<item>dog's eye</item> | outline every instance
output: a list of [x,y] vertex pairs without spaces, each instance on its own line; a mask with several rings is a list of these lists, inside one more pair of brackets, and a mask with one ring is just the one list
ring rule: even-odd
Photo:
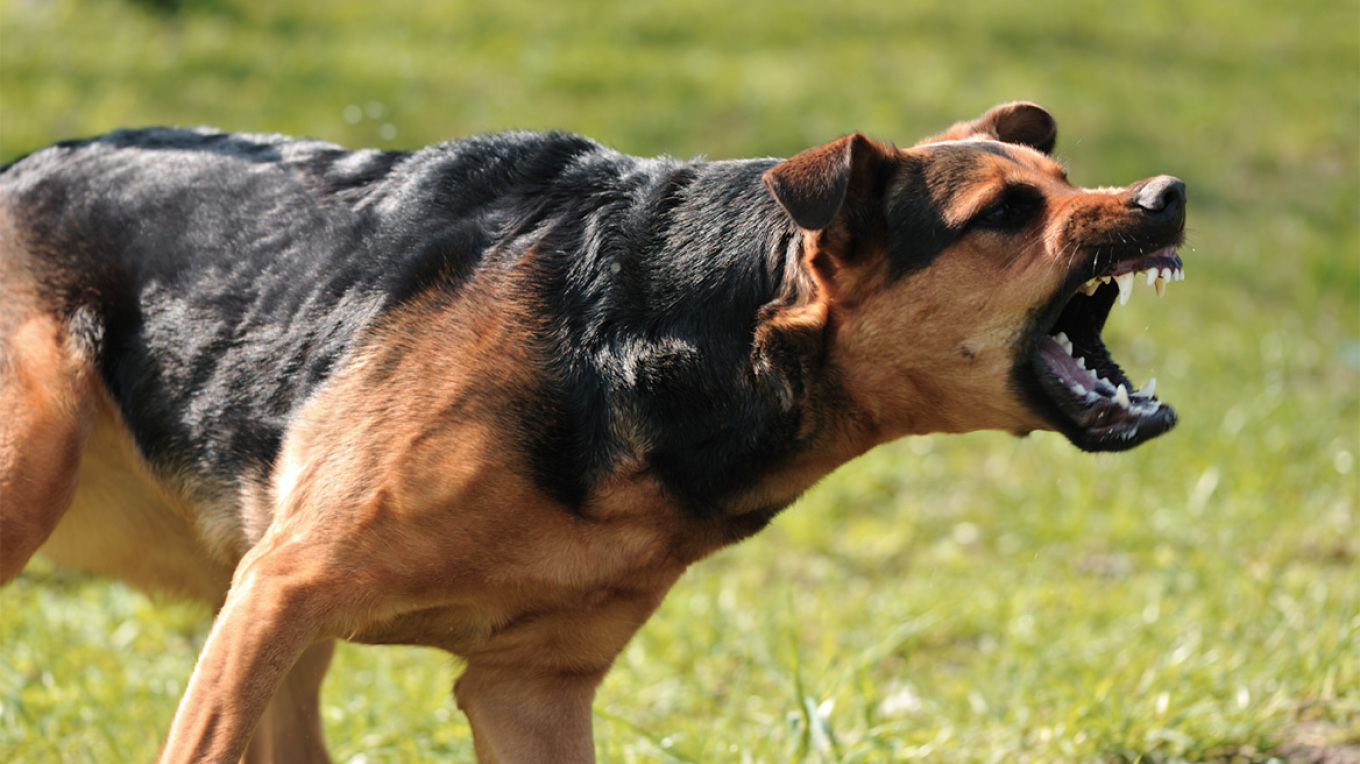
[[1037,192],[1029,188],[1017,187],[1007,191],[1000,200],[982,211],[974,220],[975,224],[989,229],[1012,230],[1022,227],[1032,220],[1043,207],[1043,197]]
[[990,224],[1001,224],[1016,217],[1018,213],[1016,206],[1007,202],[1003,202],[991,208],[983,217],[983,221]]

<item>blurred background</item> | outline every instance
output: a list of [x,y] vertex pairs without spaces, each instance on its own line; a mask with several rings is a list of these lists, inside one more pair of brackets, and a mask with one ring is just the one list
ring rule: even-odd
[[[1190,191],[1190,238],[1182,253],[1188,278],[1158,300],[1148,288],[1112,314],[1105,339],[1136,384],[1156,375],[1159,396],[1180,410],[1179,428],[1127,455],[1084,456],[1052,433],[1017,439],[997,433],[915,438],[879,449],[832,476],[762,534],[695,567],[621,657],[595,704],[601,761],[1360,762],[1360,180],[1360,2],[1352,0],[949,2],[755,0],[569,1],[0,0],[0,163],[55,141],[132,125],[173,124],[314,136],[352,147],[410,148],[473,133],[511,128],[576,130],[630,154],[715,158],[788,155],[858,129],[902,146],[1009,99],[1037,100],[1059,119],[1059,154],[1077,185],[1120,185],[1164,172],[1184,178]],[[0,755],[12,762],[152,760],[205,632],[205,613],[36,563],[0,597]],[[417,649],[345,647],[325,688],[327,735],[337,762],[470,761],[468,727],[448,695],[457,666],[443,655]]]

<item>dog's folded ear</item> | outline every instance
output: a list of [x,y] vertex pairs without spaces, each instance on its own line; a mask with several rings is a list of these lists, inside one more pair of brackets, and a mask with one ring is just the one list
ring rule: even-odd
[[806,150],[768,170],[762,180],[777,200],[801,228],[812,231],[822,230],[830,226],[852,193],[852,189],[862,187],[870,181],[891,151],[859,133],[855,133],[829,143]]
[[949,140],[963,140],[971,138],[987,138],[1004,142],[1029,146],[1050,155],[1056,144],[1057,130],[1056,121],[1048,111],[1034,103],[1018,101],[996,106],[976,120],[956,123],[944,132],[921,141],[918,145]]

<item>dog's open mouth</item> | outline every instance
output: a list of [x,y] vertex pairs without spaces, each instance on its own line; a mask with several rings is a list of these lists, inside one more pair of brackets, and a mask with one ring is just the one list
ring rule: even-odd
[[1099,335],[1115,302],[1125,305],[1135,287],[1153,287],[1160,297],[1168,282],[1184,280],[1183,265],[1173,246],[1113,263],[1101,274],[1078,285],[1052,325],[1040,332],[1032,363],[1041,389],[1061,413],[1060,429],[1079,447],[1091,451],[1112,451],[1130,448],[1170,429],[1177,420],[1174,410],[1155,396],[1155,378],[1137,388],[1110,355]]

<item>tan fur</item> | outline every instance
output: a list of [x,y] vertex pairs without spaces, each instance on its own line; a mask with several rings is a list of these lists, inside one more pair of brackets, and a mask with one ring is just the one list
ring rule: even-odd
[[62,323],[45,312],[31,284],[24,252],[9,212],[0,206],[0,318],[0,418],[0,493],[5,508],[0,523],[0,585],[11,580],[53,531],[74,495],[82,451],[90,430],[94,384],[92,368],[69,338]]
[[151,476],[144,463],[136,454],[129,432],[100,391],[98,410],[80,465],[77,490],[65,516],[40,551],[61,566],[120,579],[146,591],[189,597],[217,607],[224,598],[235,560],[225,560],[210,553],[191,523],[196,512]]
[[10,580],[51,533],[70,502],[75,489],[82,449],[90,431],[90,374],[80,359],[73,356],[60,325],[44,315],[14,320],[0,344],[0,408],[8,420],[0,434],[0,490],[7,506],[0,530],[4,552],[0,559],[0,583]]

